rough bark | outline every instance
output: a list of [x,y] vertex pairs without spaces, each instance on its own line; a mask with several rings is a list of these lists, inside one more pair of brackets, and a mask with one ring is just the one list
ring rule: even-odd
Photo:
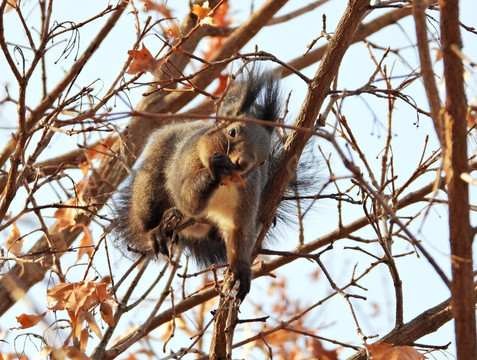
[[459,6],[457,1],[440,1],[441,13],[441,36],[444,65],[444,73],[446,89],[446,106],[444,114],[445,121],[446,149],[445,168],[448,182],[450,243],[452,262],[452,304],[455,320],[455,334],[458,360],[477,359],[477,343],[475,313],[475,303],[472,289],[473,277],[472,242],[473,237],[470,222],[469,194],[468,183],[462,179],[462,175],[469,172],[467,149],[467,105],[464,87],[463,65],[458,53],[462,46],[459,21]]
[[444,127],[440,111],[441,107],[441,104],[439,95],[435,80],[435,75],[432,67],[432,63],[429,50],[429,43],[427,33],[427,23],[425,10],[429,3],[418,0],[414,0],[412,4],[412,11],[415,22],[416,32],[421,69],[421,73],[426,91],[431,113],[431,117],[434,123],[434,127],[436,131],[439,140],[443,145],[444,141]]
[[[331,38],[319,67],[313,79],[309,85],[307,94],[294,126],[299,127],[313,129],[316,120],[322,105],[327,97],[331,84],[335,77],[344,54],[351,44],[353,36],[369,6],[369,1],[362,0],[360,1],[351,1],[348,6],[336,29],[334,36]],[[267,184],[261,204],[260,217],[262,223],[271,224],[280,199],[297,165],[298,161],[305,146],[312,134],[294,130],[290,132],[284,147],[284,152],[276,172]],[[260,236],[262,240],[269,226],[265,226]],[[262,245],[259,241],[256,248]]]

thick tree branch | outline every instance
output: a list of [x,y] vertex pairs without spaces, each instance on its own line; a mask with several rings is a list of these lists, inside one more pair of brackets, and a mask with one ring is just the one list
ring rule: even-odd
[[[322,60],[313,80],[308,87],[308,92],[294,126],[313,129],[314,125],[322,105],[328,94],[330,86],[336,75],[342,59],[346,51],[351,44],[351,40],[369,6],[369,1],[360,0],[350,2],[335,31],[334,35],[330,40]],[[311,135],[295,131],[291,131],[284,146],[284,151],[278,169],[266,186],[261,204],[260,215],[261,222],[269,225],[264,227],[257,242],[257,250],[261,245],[261,241],[264,237],[271,223],[280,199],[295,169],[302,152]]]
[[450,242],[452,262],[452,304],[455,320],[455,330],[457,353],[457,360],[477,359],[477,343],[475,309],[475,303],[472,288],[474,274],[473,273],[472,245],[473,235],[470,224],[468,183],[462,179],[462,175],[468,173],[469,169],[467,153],[467,104],[464,83],[463,65],[459,56],[452,48],[456,47],[460,50],[462,46],[459,23],[459,3],[455,1],[444,1],[439,1],[441,13],[441,36],[444,65],[444,73],[446,89],[446,108],[444,112],[446,139],[444,167],[448,181]]
[[[411,345],[418,340],[428,334],[435,332],[446,323],[454,318],[454,309],[452,305],[452,298],[450,298],[417,316],[416,318],[398,328],[393,330],[378,341],[396,345]],[[366,352],[363,350],[352,356],[347,360],[366,360],[367,358]],[[473,298],[473,304],[477,303],[477,284],[473,284],[470,290]]]
[[435,80],[435,75],[432,66],[429,50],[429,43],[427,34],[426,7],[430,2],[424,2],[421,0],[413,0],[412,9],[413,15],[415,22],[417,42],[421,66],[421,73],[426,91],[431,113],[431,115],[438,138],[441,144],[444,144],[444,127],[442,118],[440,113],[441,103]]

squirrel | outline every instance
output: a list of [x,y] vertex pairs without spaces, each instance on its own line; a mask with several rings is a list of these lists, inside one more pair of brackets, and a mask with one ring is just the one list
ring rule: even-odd
[[264,120],[272,123],[278,120],[281,110],[280,90],[277,78],[269,72],[258,72],[254,72],[243,81],[235,81],[224,98],[217,117],[236,117],[237,121],[224,123],[217,120],[214,124],[199,122],[177,123],[164,126],[152,134],[145,148],[141,161],[119,192],[116,230],[121,242],[137,252],[152,256],[164,255],[169,256],[172,245],[180,246],[202,266],[207,267],[213,264],[229,264],[228,269],[239,282],[237,296],[242,301],[250,289],[252,273],[251,268],[251,254],[261,225],[257,219],[262,193],[269,176],[268,162],[273,149],[273,127],[239,120],[240,117]]

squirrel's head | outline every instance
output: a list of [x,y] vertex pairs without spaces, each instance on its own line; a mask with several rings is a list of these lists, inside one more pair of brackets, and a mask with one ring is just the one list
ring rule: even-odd
[[230,118],[236,118],[236,121],[230,122],[228,120],[218,121],[217,126],[222,147],[219,151],[226,153],[237,167],[237,171],[241,174],[246,174],[254,168],[261,165],[267,158],[271,150],[271,140],[274,127],[263,124],[253,123],[254,119],[272,123],[278,120],[282,105],[277,77],[273,73],[255,70],[244,80],[235,82],[230,88],[217,115]]
[[272,128],[260,125],[237,121],[223,128],[221,132],[224,146],[224,151],[230,158],[237,168],[237,172],[241,175],[245,174],[264,163],[270,152],[271,148]]

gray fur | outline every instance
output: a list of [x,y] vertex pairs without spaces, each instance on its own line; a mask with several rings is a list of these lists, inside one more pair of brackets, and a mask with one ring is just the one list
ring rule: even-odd
[[[151,135],[140,165],[120,191],[117,215],[117,232],[121,242],[129,248],[148,255],[168,254],[171,244],[170,233],[164,230],[163,214],[171,209],[182,215],[177,226],[193,218],[197,222],[179,232],[177,241],[201,266],[229,263],[229,269],[240,282],[238,297],[243,299],[250,289],[251,273],[250,257],[260,225],[257,220],[260,198],[268,177],[267,162],[272,149],[272,127],[236,121],[225,125],[200,123],[187,123],[173,124],[162,128]],[[225,100],[218,115],[255,118],[272,122],[276,121],[280,112],[279,88],[274,78],[270,73],[252,74],[248,80],[234,85]]]

